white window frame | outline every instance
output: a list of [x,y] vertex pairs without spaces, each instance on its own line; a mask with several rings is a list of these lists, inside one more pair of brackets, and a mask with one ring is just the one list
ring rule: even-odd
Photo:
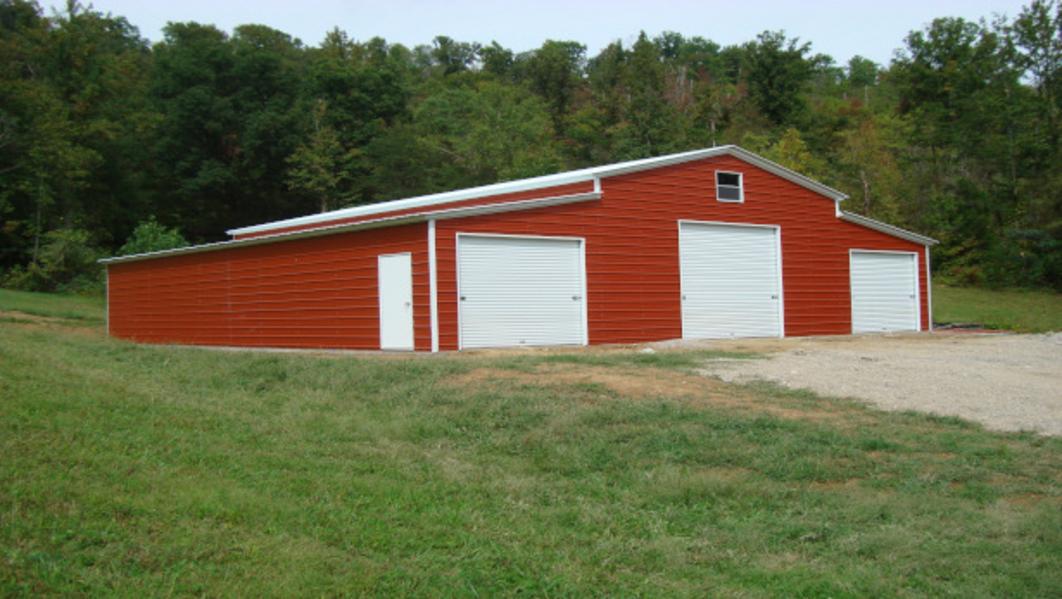
[[589,300],[588,295],[588,284],[586,254],[586,238],[575,236],[561,236],[483,232],[467,232],[457,231],[455,235],[455,261],[456,295],[458,346],[458,351],[465,350],[462,330],[460,274],[461,255],[460,257],[461,238],[477,237],[482,238],[508,238],[565,241],[577,241],[580,249],[580,266],[582,270],[582,346],[589,346],[588,309]]
[[[715,170],[715,176],[716,201],[727,203],[744,203],[744,180],[743,173],[734,171]],[[739,199],[724,199],[720,197],[719,192],[720,185],[719,180],[719,174],[736,175],[739,180],[738,189]],[[732,188],[732,186],[727,185],[726,188]]]

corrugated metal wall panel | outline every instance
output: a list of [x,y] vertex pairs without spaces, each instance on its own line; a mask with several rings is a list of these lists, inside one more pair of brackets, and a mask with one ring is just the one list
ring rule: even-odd
[[584,289],[580,240],[539,238],[462,236],[458,239],[461,343],[462,348],[580,344],[584,343],[583,324]]
[[371,349],[379,348],[379,307],[377,293],[377,256],[410,251],[413,259],[415,348],[430,350],[430,329],[426,224],[417,224],[213,252],[110,265],[110,330],[114,336],[148,342],[276,347],[317,347]]

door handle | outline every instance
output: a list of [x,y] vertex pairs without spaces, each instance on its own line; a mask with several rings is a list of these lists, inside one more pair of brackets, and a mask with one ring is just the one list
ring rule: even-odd
[[466,300],[466,296],[463,295],[459,297],[460,302],[461,301],[465,301]]
[[581,296],[579,295],[573,295],[572,298],[573,301],[577,301],[581,299]]

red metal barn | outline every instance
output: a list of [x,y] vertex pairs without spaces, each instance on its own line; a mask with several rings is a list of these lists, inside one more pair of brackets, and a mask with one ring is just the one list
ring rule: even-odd
[[348,209],[231,230],[231,241],[106,260],[108,275],[108,330],[113,336],[144,342],[239,346],[418,350],[427,351],[526,345],[630,343],[679,338],[771,337],[930,329],[929,238],[840,210],[843,194],[739,148],[725,146]]

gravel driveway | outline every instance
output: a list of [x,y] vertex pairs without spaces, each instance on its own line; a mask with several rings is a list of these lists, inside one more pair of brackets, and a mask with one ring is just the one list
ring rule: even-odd
[[825,395],[862,399],[884,410],[916,410],[966,418],[983,424],[986,428],[1009,431],[1032,430],[1051,435],[1062,435],[1062,333],[1043,335],[979,335],[936,333],[930,334],[771,340],[730,343],[729,349],[775,352],[763,360],[730,360],[711,363],[703,372],[735,383],[763,379],[796,388],[806,388]]

